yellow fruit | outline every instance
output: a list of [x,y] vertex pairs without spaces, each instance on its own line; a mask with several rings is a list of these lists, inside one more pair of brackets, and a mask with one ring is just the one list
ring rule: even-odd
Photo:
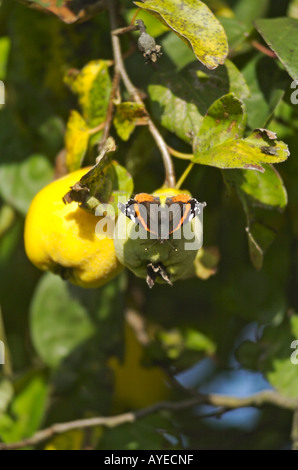
[[116,256],[113,241],[104,234],[100,240],[95,232],[95,228],[100,218],[84,210],[75,202],[64,204],[62,198],[69,190],[90,168],[83,168],[53,182],[41,190],[33,199],[26,218],[24,238],[27,256],[35,266],[42,270],[49,270],[60,275],[74,284],[87,288],[93,288],[101,286],[117,275],[122,268]]
[[143,348],[137,339],[133,330],[128,324],[125,328],[125,355],[123,363],[120,363],[118,359],[112,357],[109,361],[109,365],[114,373],[113,413],[119,413],[130,410],[143,408],[151,405],[157,402],[165,400],[170,397],[170,389],[167,383],[167,378],[163,370],[156,366],[148,367],[142,364]]

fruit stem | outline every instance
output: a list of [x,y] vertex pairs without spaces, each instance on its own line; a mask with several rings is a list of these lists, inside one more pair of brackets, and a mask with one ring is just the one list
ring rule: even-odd
[[190,162],[189,164],[179,179],[175,187],[176,189],[180,189],[180,188],[184,182],[188,175],[192,169],[194,165],[194,162]]

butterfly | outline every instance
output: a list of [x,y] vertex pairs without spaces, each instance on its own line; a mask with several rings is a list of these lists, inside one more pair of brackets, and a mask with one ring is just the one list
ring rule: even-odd
[[164,243],[172,235],[197,216],[206,203],[200,203],[195,199],[186,194],[180,194],[172,197],[164,196],[155,196],[145,193],[139,193],[129,200],[126,204],[120,203],[118,206],[121,212],[138,225],[143,227],[150,237],[157,239],[160,243]]

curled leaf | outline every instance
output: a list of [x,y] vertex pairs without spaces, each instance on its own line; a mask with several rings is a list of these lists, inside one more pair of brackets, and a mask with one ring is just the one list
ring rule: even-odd
[[204,3],[199,0],[147,0],[142,2],[138,1],[134,3],[141,8],[147,10],[154,16],[158,17],[160,21],[167,25],[184,41],[191,46],[198,60],[204,64],[208,69],[215,69],[219,64],[223,64],[227,56],[228,50],[227,38],[224,29],[208,7]]

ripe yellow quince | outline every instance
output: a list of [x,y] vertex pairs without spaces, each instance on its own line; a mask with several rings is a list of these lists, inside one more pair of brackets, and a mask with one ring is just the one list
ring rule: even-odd
[[79,207],[77,201],[66,205],[62,199],[69,190],[91,168],[87,167],[73,172],[49,184],[36,195],[31,204],[26,218],[24,235],[25,249],[28,257],[35,266],[42,270],[48,270],[60,275],[74,284],[87,288],[95,288],[104,284],[116,276],[121,271],[122,266],[116,257],[113,240],[104,234],[100,240],[95,232],[95,228],[100,218]]
[[142,362],[144,350],[136,337],[135,333],[130,325],[126,324],[125,329],[125,352],[124,359],[122,363],[115,357],[110,358],[108,364],[114,373],[114,390],[112,400],[113,413],[121,413],[129,410],[138,409],[152,405],[157,402],[169,399],[171,392],[166,374],[160,367],[156,366],[146,367]]

